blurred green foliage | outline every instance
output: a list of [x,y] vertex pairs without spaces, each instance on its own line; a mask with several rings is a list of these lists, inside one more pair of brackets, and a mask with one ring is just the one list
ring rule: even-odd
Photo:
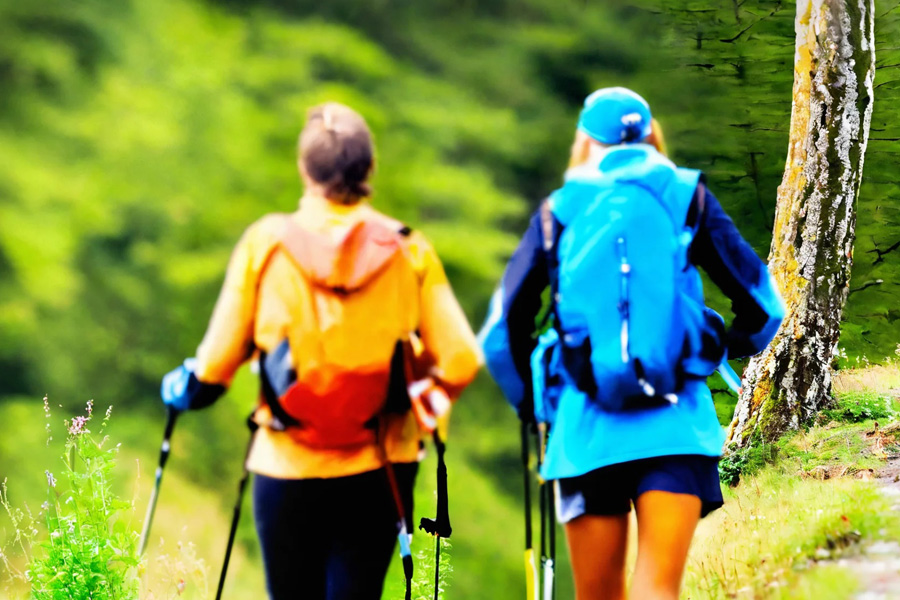
[[[232,247],[245,227],[268,211],[292,211],[301,192],[295,169],[295,144],[307,107],[326,100],[342,101],[360,110],[370,122],[378,144],[375,205],[422,230],[434,241],[472,323],[481,322],[489,294],[533,207],[561,181],[580,101],[595,87],[629,85],[648,97],[665,129],[674,160],[705,171],[713,190],[762,257],[768,250],[775,198],[786,152],[792,77],[794,3],[786,1],[614,0],[434,0],[428,3],[381,0],[25,0],[0,0],[0,416],[18,421],[19,437],[0,436],[0,476],[26,474],[42,429],[15,398],[74,405],[90,398],[117,406],[127,444],[151,459],[163,421],[157,398],[160,375],[194,351],[206,325]],[[516,540],[521,538],[515,420],[485,377],[460,402],[451,440],[451,494],[455,494],[454,580],[447,597],[505,597],[523,584]],[[893,353],[900,331],[896,301],[900,276],[897,188],[893,180],[900,136],[897,69],[900,14],[893,1],[879,0],[876,106],[859,214],[858,245],[842,344],[850,355],[878,360]],[[241,422],[255,400],[255,380],[243,371],[228,397],[215,408],[181,420],[172,466],[196,482],[221,491],[223,507],[230,503],[245,439]],[[420,488],[421,507],[432,499],[426,475]],[[712,305],[727,313],[728,303],[711,288]],[[253,531],[246,520],[240,537],[252,547]]]

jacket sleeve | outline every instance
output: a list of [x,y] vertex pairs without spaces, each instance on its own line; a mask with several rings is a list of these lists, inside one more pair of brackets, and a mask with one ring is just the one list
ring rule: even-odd
[[228,386],[240,366],[250,358],[255,348],[253,335],[258,283],[263,269],[275,246],[272,233],[275,225],[274,219],[269,217],[252,225],[244,234],[233,251],[227,270],[224,283],[216,303],[208,328],[196,354],[197,359],[196,376],[199,381],[205,384]]
[[420,308],[419,335],[432,367],[432,375],[451,398],[457,398],[476,376],[482,362],[482,355],[471,327],[453,292],[442,264],[434,249],[420,233],[413,232],[411,242],[411,248],[420,283]]
[[725,212],[716,198],[706,189],[705,204],[697,234],[692,245],[692,257],[694,264],[704,269],[711,279],[732,302],[732,310],[735,316],[731,327],[727,334],[728,358],[738,358],[758,354],[771,342],[778,330],[785,315],[784,305],[773,278],[765,265],[752,248],[741,236],[732,220]]
[[540,215],[538,211],[532,218],[528,228],[507,266],[500,284],[492,299],[486,320],[479,335],[479,340],[484,351],[488,369],[508,400],[520,414],[531,405],[532,392],[531,355],[537,343],[535,336],[536,320],[542,305],[542,294],[549,284],[549,276],[542,241]]

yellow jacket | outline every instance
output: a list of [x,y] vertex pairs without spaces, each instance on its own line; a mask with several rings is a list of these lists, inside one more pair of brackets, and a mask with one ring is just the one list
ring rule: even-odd
[[[249,227],[233,252],[222,289],[205,336],[197,351],[197,378],[203,383],[228,385],[239,367],[259,352],[272,352],[284,338],[292,319],[298,318],[289,309],[300,274],[278,244],[287,219],[293,219],[296,225],[330,236],[341,237],[363,220],[396,223],[364,202],[350,206],[339,205],[320,198],[308,196],[302,199],[299,210],[291,214],[267,215]],[[423,235],[415,231],[405,238],[407,254],[418,279],[418,299],[410,303],[410,319],[434,365],[437,378],[453,393],[458,393],[474,378],[481,363],[481,355],[474,335],[453,293],[437,254]],[[380,468],[384,462],[376,445],[350,449],[323,449],[306,446],[286,433],[262,427],[257,433],[248,461],[248,467],[252,472],[276,478],[328,478],[352,475]],[[414,462],[418,458],[420,434],[416,420],[411,411],[403,415],[386,416],[384,446],[391,462]],[[272,418],[268,408],[262,401],[255,415],[257,422],[266,423]],[[373,307],[372,318],[377,318],[377,307]]]

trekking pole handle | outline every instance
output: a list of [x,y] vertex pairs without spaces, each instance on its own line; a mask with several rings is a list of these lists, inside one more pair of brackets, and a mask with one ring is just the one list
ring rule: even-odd
[[437,507],[435,519],[421,518],[419,528],[429,534],[441,538],[448,538],[453,534],[449,516],[447,470],[445,459],[446,446],[437,429],[433,433],[433,440],[435,444],[437,453]]

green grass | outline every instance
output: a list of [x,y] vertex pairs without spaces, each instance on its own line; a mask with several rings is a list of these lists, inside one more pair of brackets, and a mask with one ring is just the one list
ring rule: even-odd
[[836,399],[836,407],[822,411],[822,419],[841,422],[856,423],[871,420],[883,420],[895,418],[898,413],[898,404],[895,398],[867,390],[851,391],[838,395]]
[[[686,576],[686,596],[692,598],[773,597],[823,600],[846,598],[856,583],[845,571],[817,566],[813,558],[824,550],[830,555],[853,550],[858,541],[900,535],[900,525],[873,483],[855,478],[858,473],[879,468],[896,438],[873,434],[875,421],[857,423],[833,422],[785,437],[777,443],[748,453],[740,483],[726,490],[726,506],[701,522]],[[451,557],[452,578],[444,583],[444,599],[523,596],[521,490],[515,418],[504,405],[459,404],[449,440],[450,513],[454,528]],[[219,440],[216,450],[201,449],[203,428],[221,420],[238,422],[247,407],[228,397],[215,409],[185,416],[175,433],[172,458],[167,468],[143,585],[145,599],[174,597],[201,600],[214,590],[226,537],[245,437],[236,424],[231,438]],[[0,422],[16,424],[16,436],[0,436],[0,448],[11,460],[3,464],[13,504],[37,507],[46,496],[45,469],[59,469],[58,448],[48,447],[39,399],[0,403]],[[131,412],[115,414],[109,430],[114,442],[123,441],[112,485],[119,497],[137,499],[126,520],[132,530],[138,530],[150,489],[162,425],[161,415]],[[231,597],[255,597],[265,588],[248,499],[225,592]],[[417,531],[412,547],[417,559],[417,597],[431,596],[433,540]],[[422,465],[416,492],[416,518],[434,513],[435,464],[433,454]],[[558,598],[571,598],[573,592],[564,539],[559,531]],[[399,561],[393,561],[383,598],[402,599],[403,581]],[[466,399],[475,402],[490,391],[481,380]],[[0,545],[9,538],[9,521],[0,517]],[[204,461],[217,461],[216,469],[199,476]],[[23,587],[6,590],[9,598],[23,597]]]
[[[900,520],[874,482],[861,480],[850,475],[853,471],[880,466],[883,462],[869,453],[864,440],[865,426],[848,426],[796,435],[778,445],[780,452],[774,460],[726,491],[726,505],[702,522],[695,540],[686,578],[686,597],[694,599],[743,597],[823,600],[847,598],[856,585],[852,576],[843,570],[817,568],[814,559],[818,556],[835,556],[855,549],[862,540],[900,537]],[[835,467],[840,465],[844,476],[835,473],[827,479],[817,478],[812,470],[816,467]]]

